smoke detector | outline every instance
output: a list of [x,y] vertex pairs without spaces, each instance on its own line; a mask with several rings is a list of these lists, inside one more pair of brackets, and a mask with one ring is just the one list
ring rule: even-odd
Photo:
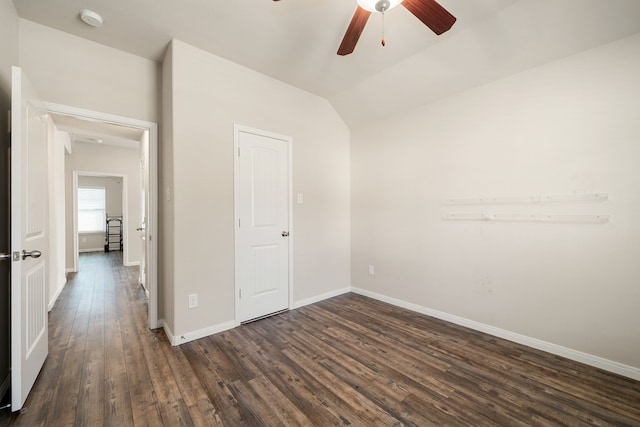
[[93,27],[101,27],[104,21],[102,16],[96,12],[89,9],[80,9],[80,17],[82,21],[89,25]]

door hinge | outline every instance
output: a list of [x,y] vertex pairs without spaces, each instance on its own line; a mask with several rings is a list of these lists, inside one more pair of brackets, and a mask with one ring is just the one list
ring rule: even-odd
[[238,147],[238,157],[240,157],[240,147]]
[[238,226],[240,229],[241,223],[241,221],[239,217],[238,222]]
[[239,297],[241,300],[242,296],[242,291],[243,290],[239,289]]

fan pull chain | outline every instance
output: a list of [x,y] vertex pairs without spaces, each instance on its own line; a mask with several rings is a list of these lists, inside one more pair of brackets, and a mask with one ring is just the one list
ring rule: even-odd
[[383,7],[381,14],[382,12],[382,34],[381,43],[383,47],[386,46],[385,38],[384,37],[385,17],[385,10]]

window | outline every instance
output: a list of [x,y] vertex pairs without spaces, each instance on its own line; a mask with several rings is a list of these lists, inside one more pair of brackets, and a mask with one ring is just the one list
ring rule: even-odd
[[105,188],[78,188],[78,232],[82,233],[95,232],[104,232],[106,219],[105,216]]

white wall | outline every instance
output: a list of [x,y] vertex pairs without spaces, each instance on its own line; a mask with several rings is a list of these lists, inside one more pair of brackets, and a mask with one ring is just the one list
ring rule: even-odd
[[[122,199],[123,187],[122,179],[118,177],[78,176],[78,188],[86,187],[93,188],[105,188],[105,204],[107,216],[121,216],[123,213]],[[105,232],[97,233],[79,233],[78,240],[78,248],[80,252],[100,251],[104,251],[105,239]]]
[[20,65],[38,90],[41,97],[45,101],[154,122],[159,122],[159,92],[160,72],[159,65],[152,61],[62,32],[27,20],[20,19],[19,44]]
[[[637,259],[640,253],[640,119],[640,34],[509,77],[352,131],[352,282],[355,287],[527,336],[640,369],[640,264]],[[564,224],[444,221],[441,216],[455,210],[441,204],[446,198],[498,196],[565,195],[604,191],[610,195],[609,202],[511,206],[473,206],[454,209],[461,212],[610,214],[610,224]],[[367,265],[375,265],[375,276],[367,275]]]
[[[305,204],[295,206],[293,219],[294,229],[294,300],[298,301],[346,288],[350,285],[349,162],[349,131],[331,106],[323,99],[178,41],[173,41],[170,85],[164,90],[170,90],[172,99],[171,153],[163,152],[164,161],[172,161],[173,183],[166,183],[161,192],[165,195],[167,186],[173,198],[174,280],[173,286],[174,322],[170,327],[177,336],[234,321],[234,247],[233,136],[234,123],[291,136],[293,140],[293,193],[304,193]],[[199,308],[187,310],[188,294],[199,293]]]
[[0,0],[0,92],[3,92],[6,98],[10,100],[11,86],[11,67],[18,64],[19,57],[18,52],[19,28],[19,19],[12,0]]
[[[125,240],[129,244],[125,250],[124,265],[136,265],[140,262],[141,244],[136,228],[141,226],[140,199],[141,195],[140,188],[140,173],[139,154],[137,150],[87,143],[75,143],[72,155],[67,155],[65,165],[66,205],[66,212],[73,213],[73,172],[85,172],[126,177],[126,189],[122,189],[126,194],[124,210],[128,212],[124,219],[124,228]],[[68,214],[66,224],[66,262],[67,270],[75,269],[74,263],[73,214]]]
[[66,148],[70,143],[70,138],[68,134],[57,129],[53,122],[49,117],[48,122],[48,163],[49,167],[48,178],[49,202],[49,247],[48,262],[49,278],[48,282],[49,294],[48,309],[52,309],[58,296],[66,283],[65,252],[66,252],[65,223],[66,214],[65,209],[65,154]]

